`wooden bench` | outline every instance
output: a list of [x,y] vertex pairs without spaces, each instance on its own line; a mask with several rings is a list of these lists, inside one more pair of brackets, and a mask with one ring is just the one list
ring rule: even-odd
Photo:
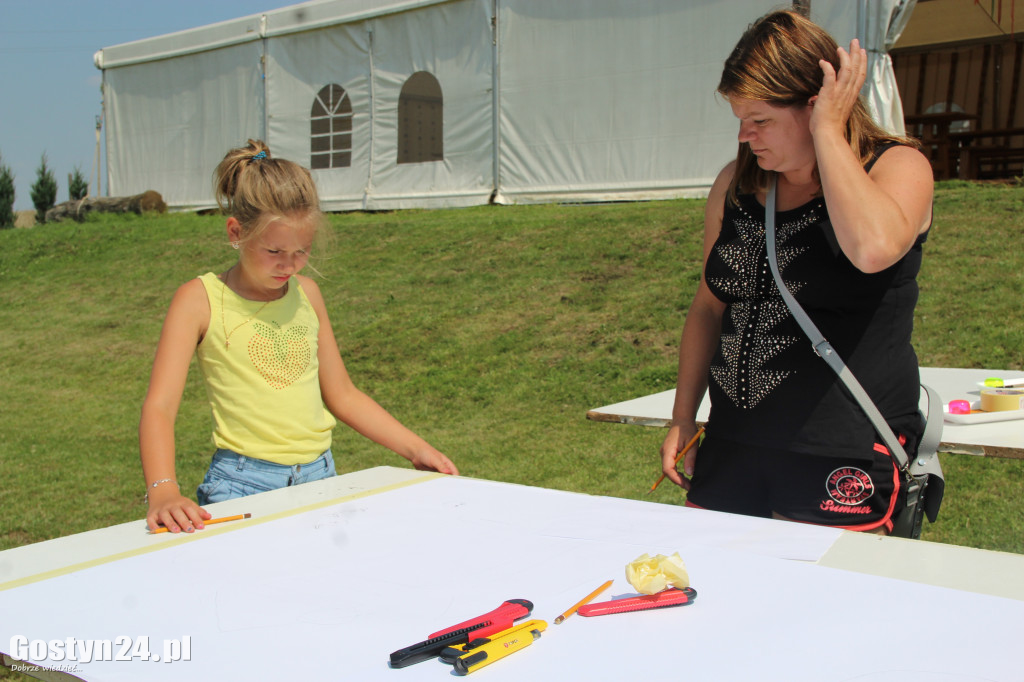
[[[985,179],[1014,177],[1024,175],[1024,128],[1005,128],[985,130],[958,132],[949,134],[950,140],[958,151],[958,169],[957,176],[962,179]],[[1017,145],[1012,144],[1015,138],[1020,141]]]
[[1024,175],[1024,147],[1014,148],[970,145],[960,148],[959,165],[959,178],[964,179],[990,179],[1016,177]]

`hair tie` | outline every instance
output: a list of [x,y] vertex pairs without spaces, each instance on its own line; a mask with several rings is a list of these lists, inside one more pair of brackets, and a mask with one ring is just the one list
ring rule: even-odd
[[250,160],[257,160],[266,159],[267,155],[266,151],[262,150],[256,154],[250,157]]

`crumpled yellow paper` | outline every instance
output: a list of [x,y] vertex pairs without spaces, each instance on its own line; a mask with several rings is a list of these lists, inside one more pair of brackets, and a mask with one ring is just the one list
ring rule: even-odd
[[640,594],[654,594],[669,587],[684,588],[689,586],[689,577],[685,565],[677,552],[669,556],[659,554],[652,558],[646,553],[626,565],[625,571],[627,580]]

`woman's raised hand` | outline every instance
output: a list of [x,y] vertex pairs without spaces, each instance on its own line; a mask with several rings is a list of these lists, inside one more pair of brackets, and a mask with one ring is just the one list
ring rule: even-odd
[[812,98],[810,104],[814,107],[810,119],[810,129],[813,134],[824,129],[831,128],[843,134],[848,120],[867,76],[867,51],[860,47],[859,40],[855,38],[851,41],[849,51],[839,47],[837,51],[840,66],[837,74],[830,62],[822,59],[819,63],[823,73],[823,83],[818,95]]

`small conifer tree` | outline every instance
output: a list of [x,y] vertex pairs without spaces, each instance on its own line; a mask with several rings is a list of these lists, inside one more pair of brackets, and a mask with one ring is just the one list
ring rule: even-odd
[[0,162],[0,229],[5,229],[12,228],[15,223],[15,217],[13,212],[13,208],[15,200],[15,178],[13,173],[9,167]]
[[69,200],[74,201],[80,200],[84,198],[88,195],[88,183],[82,173],[80,168],[76,166],[73,172],[68,174],[68,182]]
[[40,224],[45,223],[45,213],[55,205],[57,190],[57,183],[53,172],[48,166],[45,152],[41,159],[41,163],[37,170],[37,178],[31,187],[31,197],[36,210],[36,221]]

